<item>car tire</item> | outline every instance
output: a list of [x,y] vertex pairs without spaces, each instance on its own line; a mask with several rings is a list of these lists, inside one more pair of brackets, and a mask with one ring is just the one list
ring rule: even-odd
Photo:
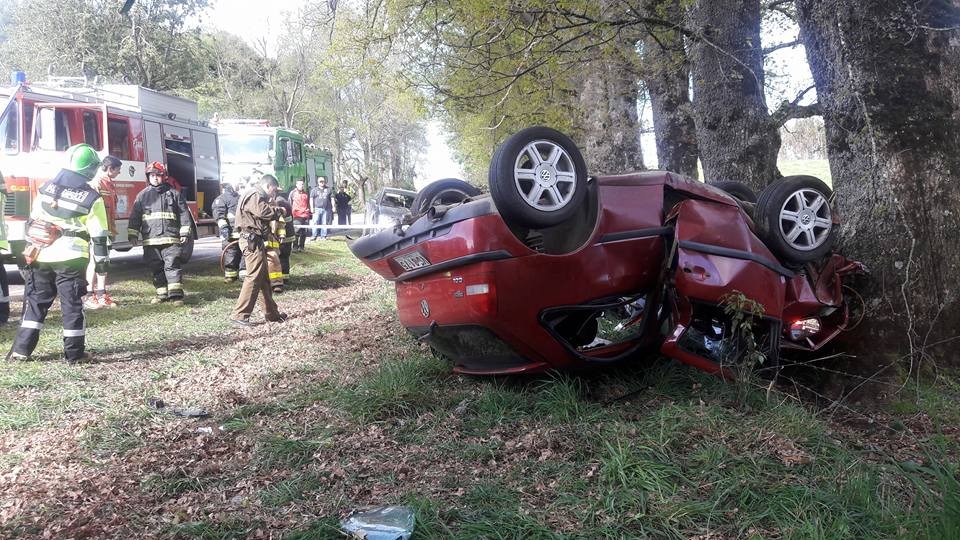
[[743,202],[757,203],[757,196],[753,190],[744,183],[733,181],[720,181],[716,182],[711,182],[708,184],[723,191],[729,195]]
[[411,206],[411,211],[415,217],[426,214],[430,207],[437,205],[449,205],[459,203],[470,197],[474,197],[481,194],[480,189],[460,179],[454,178],[444,178],[431,183],[418,192]]
[[491,160],[488,177],[491,196],[503,219],[513,225],[535,229],[555,226],[573,217],[585,200],[587,185],[586,165],[580,151],[569,137],[554,129],[538,126],[522,130],[509,137],[498,147]]
[[821,259],[831,251],[836,240],[837,230],[832,221],[832,209],[830,205],[832,191],[825,183],[816,177],[803,175],[785,177],[767,186],[761,193],[756,206],[755,221],[761,237],[769,248],[786,262],[794,264],[803,264]]

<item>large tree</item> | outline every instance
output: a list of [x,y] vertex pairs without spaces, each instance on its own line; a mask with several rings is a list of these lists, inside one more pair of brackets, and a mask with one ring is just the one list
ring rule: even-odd
[[837,207],[843,222],[843,246],[848,255],[866,262],[873,280],[866,303],[871,321],[859,334],[861,350],[876,351],[881,344],[916,361],[931,353],[949,350],[932,346],[956,337],[960,331],[960,174],[960,6],[959,0],[928,0],[908,3],[901,0],[866,0],[857,3],[838,0],[797,0],[800,24],[823,113]]
[[660,169],[676,172],[692,178],[697,178],[699,152],[690,94],[690,71],[683,35],[680,30],[684,19],[680,0],[644,0],[645,15],[673,22],[676,26],[651,25],[643,42],[643,78],[650,97],[656,142],[658,165]]
[[780,142],[779,135],[769,116],[765,96],[763,52],[760,35],[761,9],[759,0],[694,0],[688,9],[687,23],[695,33],[688,41],[692,80],[696,127],[705,181],[740,181],[758,189],[780,176],[776,163]]

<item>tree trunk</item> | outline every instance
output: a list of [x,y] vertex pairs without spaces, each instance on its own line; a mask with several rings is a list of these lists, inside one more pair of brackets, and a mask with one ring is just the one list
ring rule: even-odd
[[[693,112],[689,91],[690,73],[682,35],[675,30],[657,27],[649,29],[650,33],[643,41],[644,80],[650,96],[659,169],[675,172],[691,178],[697,178],[698,150]],[[679,0],[645,0],[644,9],[650,17],[661,17],[679,24],[683,23]]]
[[698,34],[690,39],[689,55],[693,80],[693,99],[697,136],[705,181],[740,181],[758,190],[780,176],[776,163],[780,143],[779,132],[770,120],[765,100],[763,58],[760,36],[760,0],[695,0],[687,13],[688,26]]
[[945,350],[928,348],[960,333],[960,194],[960,76],[960,1],[906,2],[899,0],[865,0],[859,3],[817,0],[797,0],[800,26],[824,116],[837,207],[843,222],[842,237],[845,254],[865,262],[872,274],[867,289],[867,321],[860,329],[859,350],[880,361],[879,348],[886,345],[893,359],[905,355],[913,362]]
[[605,174],[626,172],[644,169],[640,138],[640,128],[637,110],[637,100],[639,89],[636,67],[635,41],[621,36],[613,46],[599,51],[599,56],[584,67],[584,73],[578,75],[582,81],[579,98],[580,108],[583,112],[581,146],[590,174]]

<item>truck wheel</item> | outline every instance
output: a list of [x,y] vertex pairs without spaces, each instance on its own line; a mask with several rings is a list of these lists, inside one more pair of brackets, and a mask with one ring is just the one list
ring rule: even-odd
[[481,191],[474,186],[460,179],[454,178],[445,178],[431,183],[418,192],[411,206],[411,212],[415,218],[427,213],[430,207],[437,205],[447,205],[459,203],[468,198],[479,195]]
[[824,182],[813,176],[790,176],[781,179],[768,186],[761,192],[755,211],[755,222],[766,245],[786,262],[801,264],[821,259],[832,250],[837,232],[832,220],[830,201],[833,193]]
[[585,199],[587,186],[587,175],[585,162],[579,150],[570,138],[560,132],[550,128],[539,126],[524,129],[507,138],[498,148],[491,159],[488,178],[492,198],[503,219],[511,224],[534,229],[558,225],[574,216]]

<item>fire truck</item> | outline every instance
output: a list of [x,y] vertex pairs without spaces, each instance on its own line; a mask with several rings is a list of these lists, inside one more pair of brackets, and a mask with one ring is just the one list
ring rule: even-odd
[[[194,222],[194,238],[216,235],[216,223],[210,216],[212,202],[219,194],[220,165],[217,132],[199,119],[197,102],[133,85],[84,86],[74,79],[59,78],[37,85],[26,83],[20,73],[12,78],[14,86],[0,89],[0,138],[3,146],[0,152],[0,171],[6,179],[8,196],[3,209],[13,256],[18,258],[24,247],[24,225],[39,187],[54,176],[66,162],[65,150],[74,144],[88,143],[102,156],[113,155],[123,162],[121,173],[115,180],[117,196],[117,236],[112,249],[127,251],[131,247],[127,240],[127,223],[136,195],[147,186],[145,174],[146,164],[155,161],[164,162],[169,172],[181,185]],[[184,260],[189,259],[193,249],[193,238],[184,247]]]
[[293,188],[297,179],[305,179],[309,187],[316,187],[318,175],[332,183],[332,154],[312,144],[306,143],[302,134],[294,129],[271,126],[269,120],[255,119],[227,119],[216,122],[219,138],[223,180],[235,185],[246,184],[263,174],[273,174],[278,180],[281,192],[287,192]]

